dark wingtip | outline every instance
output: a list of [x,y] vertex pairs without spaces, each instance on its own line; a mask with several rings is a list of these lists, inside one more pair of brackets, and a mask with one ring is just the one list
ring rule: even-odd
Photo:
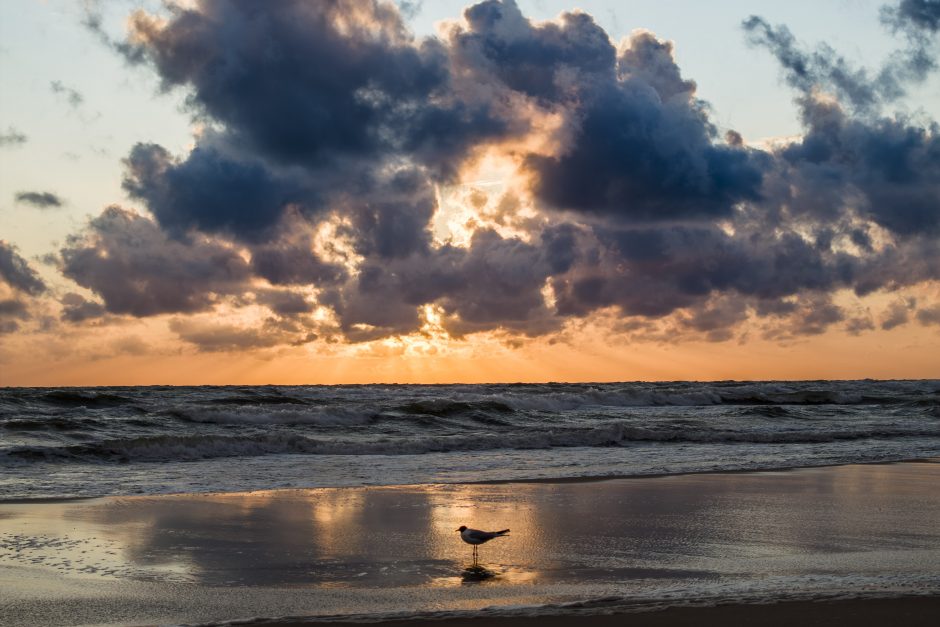
[[506,534],[510,532],[510,529],[506,529],[504,530],[498,531],[497,534],[501,535]]

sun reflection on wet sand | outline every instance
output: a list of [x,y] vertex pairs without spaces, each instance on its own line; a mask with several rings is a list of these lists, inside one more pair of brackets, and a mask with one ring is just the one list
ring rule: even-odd
[[[0,504],[0,568],[27,568],[36,577],[93,578],[100,581],[177,582],[195,586],[350,591],[420,590],[441,596],[433,607],[465,607],[468,600],[452,596],[462,589],[474,596],[473,604],[523,596],[535,603],[575,597],[558,591],[596,589],[623,595],[688,594],[715,589],[751,589],[781,577],[851,586],[859,577],[905,585],[940,588],[934,566],[940,562],[940,500],[934,488],[940,476],[940,464],[910,463],[757,473],[694,475],[590,482],[384,487],[118,498],[31,504]],[[462,542],[456,529],[463,524],[477,528],[511,528],[511,534],[480,546],[480,571],[470,570],[470,546]]]

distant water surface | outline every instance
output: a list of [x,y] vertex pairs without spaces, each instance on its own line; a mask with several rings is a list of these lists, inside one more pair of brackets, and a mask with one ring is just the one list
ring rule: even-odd
[[326,386],[14,388],[0,389],[0,499],[255,490],[276,488],[411,484],[636,475],[874,462],[940,456],[940,380],[865,381],[466,385],[416,386]]

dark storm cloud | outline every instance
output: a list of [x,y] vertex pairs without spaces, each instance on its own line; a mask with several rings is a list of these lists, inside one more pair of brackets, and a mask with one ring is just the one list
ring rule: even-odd
[[[232,234],[248,242],[271,239],[274,228],[292,203],[305,215],[315,217],[352,196],[362,199],[380,186],[397,194],[401,178],[447,179],[478,141],[507,134],[512,115],[497,112],[498,103],[480,97],[457,98],[445,46],[437,39],[414,40],[393,5],[368,1],[244,3],[227,0],[202,0],[192,10],[173,5],[165,22],[139,12],[132,17],[133,36],[121,51],[132,61],[152,65],[166,88],[185,87],[194,116],[215,122],[214,130],[201,137],[196,149],[179,161],[157,145],[137,145],[129,156],[125,186],[133,196],[144,201],[163,226],[178,233],[190,228]],[[423,232],[433,209],[427,201],[428,180],[407,182],[419,195],[412,206],[370,203],[351,210],[355,220],[368,232],[361,242],[385,255],[400,255],[423,245]],[[388,181],[387,169],[399,167],[404,159],[412,163],[412,174]]]
[[639,32],[632,36],[628,46],[621,51],[617,59],[617,69],[619,77],[624,80],[631,79],[641,81],[654,89],[663,102],[675,101],[686,102],[693,97],[697,86],[695,82],[683,78],[679,68],[674,61],[673,46],[671,42],[659,40],[652,32]]
[[31,205],[41,209],[62,207],[63,203],[62,199],[54,193],[48,192],[20,191],[15,194],[15,198],[17,202]]
[[[790,170],[784,170],[791,195],[812,200],[807,207],[812,213],[834,215],[844,213],[849,206],[856,206],[858,211],[882,226],[904,236],[940,232],[940,129],[935,122],[924,128],[907,123],[903,118],[866,120],[849,117],[836,105],[808,98],[801,101],[807,130],[802,142],[790,146],[779,153]],[[855,235],[864,244],[864,232]]]
[[[443,309],[445,327],[456,336],[475,331],[503,328],[529,334],[545,333],[560,323],[547,308],[541,291],[548,276],[559,262],[547,255],[542,244],[527,243],[515,238],[503,238],[494,231],[483,229],[475,233],[468,249],[446,245],[427,253],[381,263],[377,260],[365,262],[352,286],[326,296],[324,302],[335,308],[348,337],[359,341],[419,330],[423,322],[418,310],[423,304],[434,303]],[[555,254],[570,255],[567,251],[559,252],[566,245],[558,243]]]
[[126,161],[127,171],[123,185],[132,197],[143,200],[163,227],[172,233],[183,233],[193,227],[209,232],[230,232],[246,239],[262,239],[280,219],[287,206],[303,197],[300,188],[294,181],[276,178],[267,168],[256,162],[244,162],[229,158],[212,149],[197,148],[183,161],[176,161],[163,147],[153,144],[136,144]]
[[[455,276],[446,282],[440,302],[446,313],[460,319],[446,325],[451,332],[460,335],[464,333],[501,327],[524,333],[543,333],[558,323],[546,320],[551,314],[545,306],[542,290],[545,281],[552,272],[552,266],[558,267],[558,257],[547,258],[541,242],[529,243],[513,238],[502,238],[492,230],[478,230],[472,238],[471,245],[455,269]],[[555,241],[555,254],[565,244]]]
[[9,127],[6,133],[0,133],[0,147],[13,146],[17,146],[27,143],[28,137],[24,134],[13,127]]
[[3,240],[0,240],[0,279],[13,289],[35,296],[45,292],[47,288],[44,282],[30,265],[18,252],[17,247]]
[[331,285],[345,280],[346,272],[342,267],[322,261],[313,251],[313,235],[307,230],[300,228],[291,233],[290,222],[287,229],[269,242],[251,247],[251,265],[254,273],[275,285],[307,285],[311,284],[320,286]]
[[695,305],[714,293],[731,293],[771,301],[806,290],[826,290],[849,286],[858,270],[856,261],[842,253],[822,253],[799,235],[789,233],[777,234],[754,231],[733,236],[716,227],[672,227],[639,229],[597,229],[596,233],[604,250],[596,264],[585,264],[553,280],[561,314],[584,315],[594,309],[615,305],[628,314],[655,317],[667,315],[679,308]]
[[759,199],[763,165],[755,153],[736,146],[719,144],[703,104],[693,97],[694,83],[683,81],[670,55],[670,48],[644,33],[635,36],[618,60],[619,79],[586,84],[576,111],[578,122],[569,147],[559,156],[530,155],[525,165],[536,177],[533,189],[539,198],[555,208],[583,211],[622,222],[645,222],[716,219],[729,216],[737,202]]
[[386,258],[405,257],[415,253],[425,253],[430,249],[431,237],[428,225],[436,207],[434,192],[424,176],[412,169],[398,172],[374,185],[381,192],[373,196],[367,195],[349,199],[350,207],[349,214],[352,224],[351,236],[356,240],[357,252],[364,256]]
[[577,98],[582,82],[592,80],[608,82],[614,78],[615,64],[615,51],[606,33],[585,13],[563,13],[558,22],[550,22],[535,26],[524,16],[514,2],[489,0],[466,8],[464,15],[468,28],[458,27],[450,33],[450,45],[458,70],[472,72],[480,83],[498,83],[511,90],[551,103]]
[[265,290],[257,295],[256,300],[259,304],[263,304],[269,308],[275,313],[281,316],[288,317],[298,314],[309,313],[313,310],[315,305],[309,301],[305,295],[296,292],[277,290]]
[[892,17],[901,25],[907,25],[933,32],[940,30],[940,0],[901,0],[897,8],[886,12],[888,16]]
[[736,202],[758,198],[762,170],[744,149],[714,143],[715,130],[709,122],[703,104],[694,98],[695,82],[684,80],[672,57],[672,46],[647,33],[636,34],[619,56],[606,34],[587,13],[565,13],[556,21],[535,25],[523,16],[515,4],[490,1],[466,9],[467,27],[454,29],[449,36],[458,69],[472,72],[481,84],[494,83],[510,91],[530,96],[547,108],[565,106],[569,120],[560,133],[573,136],[559,156],[529,155],[525,165],[535,177],[534,190],[541,200],[556,208],[585,211],[624,221],[642,222],[727,216]]
[[[63,300],[63,317],[77,322],[110,313],[140,316],[209,311],[223,298],[234,306],[265,306],[272,316],[250,329],[177,317],[171,329],[203,350],[225,351],[310,342],[323,332],[357,342],[422,331],[429,304],[452,336],[497,329],[527,335],[550,333],[570,319],[599,311],[636,318],[652,329],[657,318],[674,316],[667,328],[713,341],[729,340],[745,320],[756,317],[766,337],[781,340],[824,332],[841,321],[851,334],[873,327],[872,318],[840,309],[831,296],[840,289],[862,295],[940,279],[940,136],[936,125],[878,113],[930,68],[933,2],[903,2],[884,18],[908,44],[875,73],[852,65],[826,46],[807,53],[788,30],[752,17],[745,25],[751,39],[775,53],[796,93],[805,134],[800,141],[765,151],[748,146],[737,131],[717,129],[695,87],[675,63],[672,44],[640,30],[617,48],[589,14],[577,11],[543,23],[531,23],[513,2],[484,1],[465,10],[463,22],[445,26],[443,38],[414,39],[394,4],[367,1],[249,3],[232,0],[201,0],[190,7],[170,6],[162,19],[135,12],[127,42],[106,41],[130,61],[155,69],[165,89],[184,89],[192,115],[205,124],[193,151],[179,158],[157,144],[137,144],[126,160],[125,188],[157,221],[112,206],[64,246],[60,262],[63,273],[101,298],[101,304],[78,297]],[[441,191],[462,164],[492,147],[520,163],[535,201],[534,217],[521,190],[507,190],[498,203],[478,190],[467,197],[488,223],[515,229],[516,238],[477,223],[467,246],[435,243],[431,230]],[[337,326],[324,331],[310,320],[317,306],[331,309]],[[529,143],[534,128],[551,135]],[[101,35],[101,22],[88,22]]]
[[234,143],[283,163],[316,166],[346,158],[367,158],[404,151],[446,171],[450,160],[461,157],[469,141],[482,134],[503,132],[503,123],[485,110],[451,98],[447,51],[437,39],[415,41],[393,5],[371,1],[342,0],[312,3],[299,0],[257,4],[222,0],[201,0],[193,10],[173,6],[169,21],[161,22],[138,12],[132,21],[137,58],[145,59],[157,70],[166,87],[190,86],[190,101],[196,110],[225,125]]
[[245,290],[243,283],[250,275],[248,263],[233,249],[200,237],[179,241],[171,239],[151,220],[113,205],[90,222],[84,232],[70,237],[60,253],[62,273],[80,285],[93,291],[101,297],[108,312],[141,316],[178,312],[195,312],[210,308],[220,295]]

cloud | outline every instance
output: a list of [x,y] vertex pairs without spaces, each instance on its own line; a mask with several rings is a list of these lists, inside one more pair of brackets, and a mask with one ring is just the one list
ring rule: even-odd
[[55,80],[50,83],[51,92],[64,98],[71,108],[78,109],[84,102],[84,97],[80,92],[73,88],[64,85],[61,81]]
[[63,295],[60,300],[62,307],[62,319],[66,321],[76,323],[88,320],[100,318],[107,314],[107,308],[101,303],[90,301],[76,293],[70,292]]
[[923,325],[940,325],[940,304],[935,304],[929,307],[925,307],[917,311],[916,316],[917,320]]
[[[930,70],[935,28],[933,2],[901,2],[882,16],[903,39],[898,51],[876,70],[855,66],[824,45],[807,51],[786,28],[753,16],[744,24],[748,38],[776,55],[794,92],[803,132],[798,139],[763,149],[749,146],[734,129],[718,131],[709,107],[676,63],[673,44],[643,30],[616,44],[589,14],[579,11],[534,23],[512,2],[489,0],[466,8],[462,20],[442,24],[440,37],[416,38],[392,3],[202,0],[167,7],[162,14],[133,13],[126,41],[109,40],[91,14],[89,22],[125,60],[153,70],[165,90],[180,90],[202,130],[190,151],[177,155],[156,143],[137,143],[125,159],[124,188],[153,218],[112,206],[66,242],[57,261],[63,275],[95,294],[92,300],[71,293],[62,298],[62,317],[74,323],[108,316],[172,316],[171,331],[204,351],[256,350],[320,340],[360,342],[403,335],[502,333],[512,339],[553,333],[592,316],[624,320],[622,331],[668,340],[744,338],[743,328],[777,341],[824,333],[838,323],[851,335],[873,328],[872,316],[842,309],[837,292],[865,295],[940,280],[940,132],[935,122],[883,111]],[[911,303],[878,318],[885,329],[922,314]],[[513,172],[495,187],[476,179],[491,161]]]
[[54,193],[48,192],[20,191],[15,194],[15,198],[17,202],[31,205],[40,209],[55,208],[61,207],[64,204],[61,198]]
[[870,315],[860,315],[847,320],[845,326],[846,332],[854,336],[859,335],[866,331],[874,330],[875,326]]
[[820,199],[826,206],[807,205],[811,211],[836,215],[848,212],[852,207],[881,226],[904,236],[914,236],[921,233],[937,233],[940,228],[940,128],[935,123],[926,128],[915,126],[902,118],[863,120],[847,116],[837,104],[810,98],[801,101],[807,131],[802,141],[780,151],[793,197]]
[[47,290],[47,286],[35,271],[23,257],[19,255],[17,247],[3,240],[0,240],[0,280],[15,290],[34,296],[41,294]]
[[920,29],[936,33],[940,28],[940,3],[935,0],[901,0],[897,7],[886,7],[883,11],[884,20],[899,27]]
[[880,325],[883,330],[890,330],[907,323],[909,321],[911,311],[916,308],[916,299],[912,298],[906,299],[899,299],[892,302],[883,314]]
[[877,71],[871,73],[867,68],[855,67],[827,44],[819,44],[814,52],[805,51],[787,27],[782,25],[772,26],[761,17],[752,15],[741,23],[751,44],[767,48],[781,64],[787,83],[807,95],[819,88],[836,94],[847,104],[861,113],[875,113],[884,105],[905,96],[908,85],[923,82],[931,72],[937,68],[935,35],[940,12],[936,0],[902,0],[898,6],[882,8],[882,20],[896,32],[901,31],[906,35],[906,45],[892,53]]
[[484,108],[453,97],[446,49],[437,39],[416,40],[408,31],[395,5],[371,1],[316,3],[288,0],[260,8],[230,1],[198,2],[194,8],[172,7],[168,21],[137,11],[131,19],[133,50],[129,57],[154,66],[165,87],[188,86],[192,110],[224,124],[231,142],[278,162],[317,167],[345,160],[374,159],[376,155],[405,152],[436,168],[447,170],[452,159],[461,157],[469,141],[479,136],[503,131],[502,123]]
[[28,137],[24,134],[11,126],[5,133],[0,133],[0,147],[5,147],[9,146],[12,147],[19,146],[26,143],[28,141]]
[[0,240],[0,334],[9,334],[20,330],[22,321],[33,318],[33,307],[37,298],[45,293],[48,287],[26,260],[20,255],[17,248],[4,240]]
[[91,221],[83,232],[70,237],[60,252],[60,265],[63,275],[99,295],[108,313],[147,316],[165,313],[197,312],[209,309],[222,295],[242,292],[250,272],[248,262],[232,248],[199,236],[193,236],[185,240],[171,240],[154,222],[131,211],[113,205]]
[[564,113],[565,123],[558,129],[556,140],[562,147],[554,154],[533,153],[525,156],[525,167],[533,178],[532,187],[538,199],[556,209],[582,211],[629,222],[649,222],[682,219],[707,219],[729,215],[735,202],[758,198],[762,170],[744,149],[714,143],[715,129],[709,122],[704,104],[694,97],[695,83],[683,79],[672,57],[672,46],[643,31],[636,34],[618,50],[587,13],[564,13],[555,21],[535,25],[523,16],[514,3],[488,1],[465,10],[466,28],[454,28],[448,36],[460,69],[473,72],[478,81],[529,97],[548,111]]
[[298,200],[301,191],[290,182],[278,179],[262,165],[229,158],[212,149],[197,148],[183,161],[175,160],[163,147],[152,144],[136,144],[126,161],[127,173],[123,185],[131,197],[143,200],[163,227],[172,233],[183,233],[192,228],[198,228],[208,232],[229,232],[248,239],[261,239],[278,221],[291,202]]
[[267,333],[261,328],[240,327],[235,325],[210,323],[177,318],[170,321],[169,326],[183,341],[196,345],[202,351],[210,352],[235,351],[250,349],[271,347],[279,343],[281,339],[276,335]]

